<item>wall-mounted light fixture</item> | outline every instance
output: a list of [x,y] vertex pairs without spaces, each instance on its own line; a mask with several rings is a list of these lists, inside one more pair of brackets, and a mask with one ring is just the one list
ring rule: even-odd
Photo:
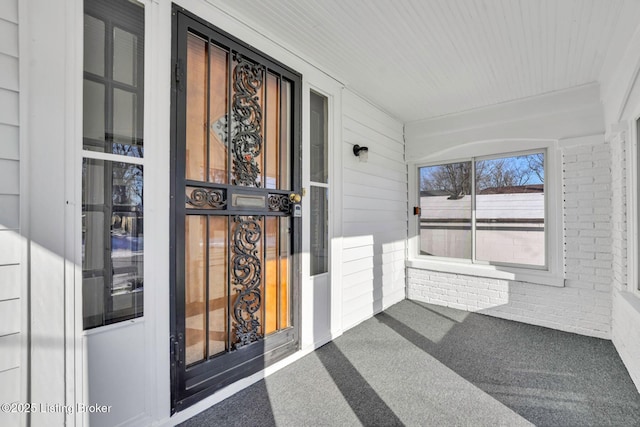
[[368,147],[363,146],[359,146],[357,143],[353,148],[353,152],[356,157],[358,157],[361,162],[367,162],[368,158]]

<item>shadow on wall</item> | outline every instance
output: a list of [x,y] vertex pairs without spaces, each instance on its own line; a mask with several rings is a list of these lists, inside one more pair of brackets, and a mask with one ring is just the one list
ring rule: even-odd
[[342,265],[342,329],[347,330],[380,312],[385,308],[400,301],[405,298],[405,239],[399,240],[389,232],[382,235],[366,235],[347,237],[343,240]]

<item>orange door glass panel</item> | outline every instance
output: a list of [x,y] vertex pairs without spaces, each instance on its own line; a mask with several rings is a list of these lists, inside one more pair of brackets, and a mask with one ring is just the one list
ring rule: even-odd
[[278,174],[279,166],[279,155],[278,157],[280,139],[279,130],[280,112],[278,108],[280,101],[279,81],[277,77],[271,74],[267,75],[267,86],[266,90],[267,96],[266,125],[266,141],[265,145],[266,157],[266,174],[265,187],[274,189],[279,187],[279,178]]
[[278,226],[278,222],[276,217],[268,217],[266,220],[266,227],[265,231],[266,241],[266,266],[265,283],[266,281],[264,300],[265,298],[265,333],[268,334],[277,330],[278,294],[278,253],[277,249],[279,237],[277,232]]
[[290,235],[290,231],[291,221],[289,217],[281,217],[280,222],[279,235],[280,239],[279,252],[279,275],[280,315],[279,328],[284,329],[291,326],[290,299],[291,274],[290,265],[291,258]]
[[[183,188],[185,196],[185,359],[189,366],[233,351],[291,326],[291,221],[289,215],[288,191],[291,184],[291,83],[274,73],[196,35],[188,34],[186,58],[186,133],[184,177],[188,182]],[[244,206],[229,197],[231,193],[254,204]],[[241,209],[258,209],[258,213],[244,214]],[[273,195],[280,201],[272,206],[270,202]]]
[[227,157],[227,128],[228,86],[228,58],[229,54],[225,51],[215,46],[210,46],[210,82],[209,105],[209,120],[208,125],[210,142],[209,155],[209,181],[215,183],[226,184],[228,180]]
[[206,314],[205,263],[206,217],[202,216],[187,216],[185,227],[185,302],[186,324],[185,329],[186,337],[186,363],[190,364],[203,359],[205,354]]
[[207,52],[207,42],[196,36],[190,34],[187,41],[187,80],[186,89],[187,93],[186,114],[186,179],[205,181],[205,164],[207,149],[206,127],[207,123],[207,112],[208,64],[206,60]]
[[208,308],[209,316],[209,349],[208,354],[211,356],[224,352],[227,348],[227,316],[228,312],[227,273],[228,262],[227,257],[228,242],[227,225],[227,217],[223,216],[211,216],[209,219],[209,239],[208,243],[209,251],[209,304]]

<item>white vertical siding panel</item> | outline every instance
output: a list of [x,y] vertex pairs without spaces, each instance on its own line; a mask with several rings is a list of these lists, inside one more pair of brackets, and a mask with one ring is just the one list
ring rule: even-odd
[[21,277],[21,266],[17,264],[12,265],[4,265],[0,266],[0,301],[11,299],[19,298],[21,291],[20,287]]
[[[343,95],[343,178],[344,182],[343,231],[345,238],[343,242],[342,272],[343,276],[343,328],[348,328],[362,321],[404,297],[404,257],[407,228],[407,174],[404,162],[403,124],[348,91]],[[369,147],[369,161],[363,164],[353,155],[352,148],[354,144]]]
[[0,7],[0,19],[14,23],[18,24],[18,1],[10,0],[6,1],[2,1],[2,7]]
[[18,25],[15,23],[0,19],[0,52],[14,57],[18,57]]
[[0,54],[0,70],[3,70],[0,74],[0,88],[17,91],[19,82],[18,58],[4,54]]
[[19,367],[20,361],[20,334],[16,333],[11,335],[0,336],[0,347],[3,351],[0,351],[0,372]]
[[15,160],[19,159],[19,128],[16,126],[6,125],[0,123],[0,159],[11,159]]
[[15,230],[0,230],[0,265],[20,264],[21,258],[21,253],[20,236]]
[[0,159],[0,194],[19,194],[19,162],[15,160],[10,160]]
[[18,126],[19,122],[19,117],[18,113],[19,103],[19,97],[17,92],[4,89],[0,89],[0,123],[5,124]]
[[[0,372],[0,403],[20,402],[21,398],[20,389],[17,385],[20,383],[20,378],[21,374],[19,368],[15,368]],[[16,412],[10,413],[0,411],[0,425],[5,426],[16,426],[20,425],[21,414]]]
[[[18,0],[3,0],[0,9],[0,403],[20,402],[23,388],[21,381],[22,374],[20,364],[22,357],[21,339],[22,302],[21,298],[23,279],[21,272],[22,250],[20,231],[20,181],[19,94]],[[0,425],[13,426],[25,421],[20,413],[0,413]]]
[[21,316],[20,303],[20,299],[12,299],[10,300],[0,301],[0,337],[3,336],[20,332],[20,322]]
[[0,229],[17,229],[19,226],[19,195],[4,195],[0,194]]

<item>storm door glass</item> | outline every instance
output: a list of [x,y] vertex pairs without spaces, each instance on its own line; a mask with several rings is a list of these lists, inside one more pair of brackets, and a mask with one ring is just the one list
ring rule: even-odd
[[172,348],[175,373],[173,406],[176,410],[237,379],[250,374],[297,348],[297,330],[295,326],[294,255],[299,218],[292,218],[297,205],[295,190],[299,188],[298,152],[294,143],[300,127],[295,120],[300,79],[298,75],[269,60],[179,11],[177,17],[176,107],[173,176],[174,272],[175,299],[172,303],[176,318]]

